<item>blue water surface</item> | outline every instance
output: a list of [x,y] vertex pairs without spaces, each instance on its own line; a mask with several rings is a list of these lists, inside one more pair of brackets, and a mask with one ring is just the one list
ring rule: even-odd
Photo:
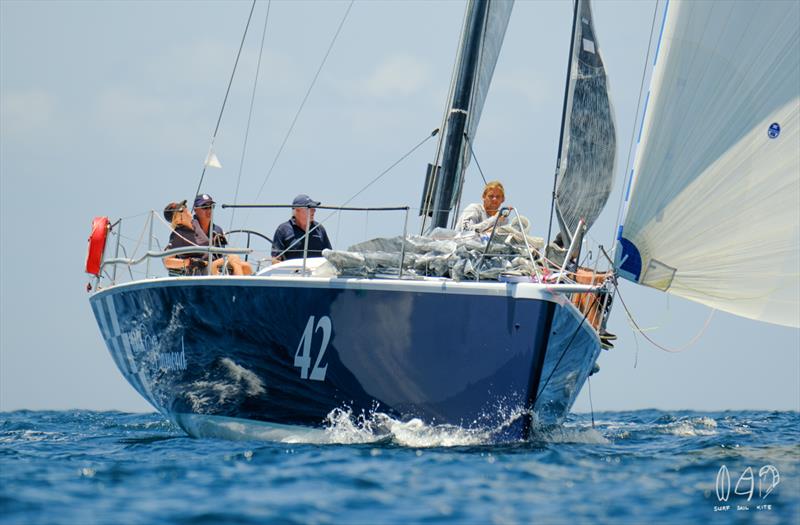
[[171,524],[268,523],[488,523],[800,523],[800,414],[793,412],[667,412],[648,411],[596,413],[594,429],[589,415],[576,415],[562,428],[541,432],[531,442],[496,445],[481,442],[481,436],[450,427],[428,427],[417,421],[396,422],[380,434],[368,426],[341,421],[332,423],[327,444],[233,441],[190,438],[160,415],[81,411],[21,411],[0,413],[0,523],[48,523]]

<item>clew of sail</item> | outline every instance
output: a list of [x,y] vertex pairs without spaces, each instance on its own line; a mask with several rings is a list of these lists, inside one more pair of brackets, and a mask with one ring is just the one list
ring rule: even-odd
[[426,198],[433,217],[430,228],[447,227],[452,209],[458,206],[463,185],[463,174],[469,162],[469,142],[474,140],[481,114],[506,32],[513,5],[513,0],[469,0],[455,71],[455,77],[444,128],[443,141],[440,145],[441,157],[441,166],[432,189],[433,194]]
[[590,0],[577,0],[569,72],[562,125],[556,180],[556,210],[560,228],[567,238],[576,230],[579,220],[583,218],[588,229],[596,221],[607,201],[612,189],[616,155],[616,137],[613,111],[608,92],[608,82],[593,26]]
[[800,59],[800,2],[685,2],[672,0],[667,5],[635,161],[628,187],[627,213],[619,232],[615,263],[622,277],[741,316],[787,326],[800,326]]

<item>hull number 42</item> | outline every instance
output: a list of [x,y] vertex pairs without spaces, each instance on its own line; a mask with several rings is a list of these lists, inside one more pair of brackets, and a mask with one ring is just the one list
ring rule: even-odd
[[[315,326],[315,316],[310,316],[308,320],[295,354],[294,362],[294,366],[300,368],[300,378],[321,381],[325,380],[327,365],[321,366],[320,365],[330,340],[332,329],[331,319],[327,316],[320,317]],[[311,367],[311,348],[314,333],[321,330],[322,332],[322,341],[312,369]]]

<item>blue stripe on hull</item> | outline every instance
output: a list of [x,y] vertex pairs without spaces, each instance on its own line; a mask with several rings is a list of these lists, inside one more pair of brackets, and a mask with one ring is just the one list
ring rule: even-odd
[[[400,419],[418,417],[427,422],[494,428],[511,412],[535,405],[547,422],[556,422],[567,414],[600,349],[593,332],[582,324],[571,306],[540,299],[521,299],[506,295],[477,295],[318,287],[225,285],[172,282],[169,286],[135,286],[108,290],[92,297],[93,309],[103,327],[101,303],[112,300],[118,334],[103,334],[119,368],[123,368],[131,355],[140,385],[130,373],[125,377],[163,413],[219,416],[287,425],[319,427],[334,408],[350,407],[354,413],[378,411]],[[527,435],[527,421],[508,430],[511,438]],[[127,342],[125,350],[115,339],[119,336]]]

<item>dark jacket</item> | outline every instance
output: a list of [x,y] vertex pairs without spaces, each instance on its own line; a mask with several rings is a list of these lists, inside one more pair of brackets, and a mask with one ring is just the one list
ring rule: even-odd
[[[195,216],[192,222],[195,234],[197,244],[201,246],[208,246],[209,242],[208,235],[202,228],[198,220]],[[213,224],[214,240],[214,246],[219,247],[225,247],[228,243],[224,235],[224,231],[217,223]]]
[[[179,226],[176,230],[171,233],[166,249],[170,249],[194,246],[198,246],[196,235],[194,229],[183,226]],[[205,261],[207,253],[198,252],[196,253],[187,253],[175,255],[176,258],[183,259],[197,259],[190,267],[185,270],[170,270],[170,275],[193,275],[204,274],[206,265]]]
[[[278,226],[273,237],[272,252],[272,256],[276,257],[282,254],[282,252],[291,246],[292,247],[281,256],[283,260],[303,258],[304,242],[305,231],[298,226],[296,221],[293,216],[291,219]],[[310,227],[311,232],[308,241],[308,257],[321,257],[323,249],[331,249],[332,245],[323,226],[316,222],[313,222]]]
[[[200,246],[207,247],[209,244],[209,240],[208,236],[201,226],[196,216],[192,220],[196,242]],[[225,247],[228,243],[223,231],[221,227],[215,223],[213,225],[213,234],[214,238],[213,247]],[[217,259],[222,256],[219,254],[214,254],[212,258]]]
[[[195,231],[184,226],[179,226],[176,230],[171,233],[166,249],[171,249],[192,246],[198,246]],[[186,258],[199,257],[203,257],[204,253],[189,253],[177,255],[175,257],[184,259]]]

